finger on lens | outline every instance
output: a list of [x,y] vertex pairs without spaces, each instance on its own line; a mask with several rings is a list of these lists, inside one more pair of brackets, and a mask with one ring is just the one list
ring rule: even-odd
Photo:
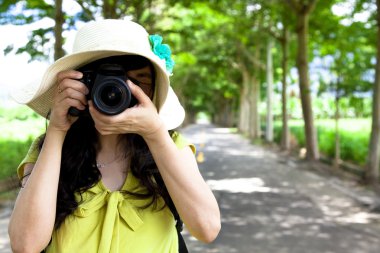
[[134,95],[136,99],[140,102],[143,102],[146,98],[147,97],[143,90],[138,86],[134,84],[134,83],[129,80],[127,82],[132,94],[133,95]]

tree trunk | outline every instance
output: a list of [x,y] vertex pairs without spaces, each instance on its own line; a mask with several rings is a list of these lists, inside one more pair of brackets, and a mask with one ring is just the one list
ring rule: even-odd
[[297,23],[297,38],[298,42],[297,55],[297,67],[299,75],[299,82],[301,97],[301,101],[304,120],[304,128],[307,153],[306,157],[310,160],[319,160],[319,155],[316,130],[314,124],[312,105],[310,90],[308,67],[308,54],[307,50],[308,40],[308,13],[302,13],[302,12],[298,14]]
[[193,109],[193,107],[188,107],[190,108],[186,108],[186,113],[185,118],[181,126],[183,127],[188,125],[196,123],[196,113]]
[[267,142],[272,142],[273,140],[273,113],[272,109],[273,101],[273,66],[272,53],[271,51],[273,46],[273,42],[270,38],[267,45],[267,65],[266,69],[267,81],[267,105],[266,126],[266,132],[265,136]]
[[215,113],[215,121],[217,124],[218,125],[225,127],[232,127],[233,123],[232,122],[232,116],[233,118],[232,111],[232,100],[223,100],[218,103],[218,108],[220,109],[216,112]]
[[103,13],[103,17],[107,19],[115,19],[119,18],[116,13],[116,1],[114,0],[104,0],[103,3],[103,7],[102,11]]
[[338,169],[340,165],[340,139],[339,122],[340,116],[339,97],[339,93],[338,95],[339,89],[339,84],[338,84],[336,93],[337,92],[335,100],[335,156],[333,164],[334,169]]
[[252,109],[253,113],[252,118],[252,126],[254,126],[252,138],[254,139],[258,139],[261,138],[261,122],[259,109],[260,97],[260,83],[258,79],[257,78],[253,78],[253,94],[251,95],[254,99],[253,100],[253,104]]
[[372,124],[370,140],[369,147],[368,162],[366,170],[366,179],[370,184],[378,185],[379,181],[379,161],[380,129],[380,75],[380,0],[377,0],[377,28],[378,26],[377,35],[377,60],[375,74],[375,82],[373,92],[372,115]]
[[55,19],[54,34],[55,38],[54,49],[54,60],[57,60],[65,55],[65,53],[63,49],[63,39],[62,34],[64,19],[64,17],[62,9],[62,0],[55,0]]
[[282,127],[281,146],[283,150],[289,150],[290,146],[290,134],[288,124],[288,118],[287,95],[287,83],[288,61],[289,50],[288,46],[289,38],[289,33],[287,28],[285,25],[283,32],[284,32],[283,37],[281,43],[283,53],[282,64]]
[[250,86],[249,93],[250,109],[249,116],[250,117],[249,124],[249,137],[252,139],[256,139],[261,138],[261,132],[260,115],[259,111],[260,93],[260,83],[258,78],[260,69],[260,67],[253,62],[260,62],[260,46],[256,45],[255,51],[252,55],[252,67],[249,73],[249,81]]
[[243,82],[242,87],[240,91],[240,105],[239,126],[239,131],[244,134],[248,135],[249,127],[250,110],[249,97],[249,89],[250,83],[248,70],[246,69],[242,69]]
[[258,80],[255,76],[251,76],[250,81],[250,92],[249,96],[250,104],[250,116],[249,133],[249,137],[253,139],[257,139],[261,137],[261,127],[260,120],[259,107],[258,109],[260,98],[260,85]]
[[258,133],[258,128],[261,126],[257,126],[257,123],[259,119],[260,121],[260,117],[258,117],[258,105],[257,88],[256,88],[258,83],[256,79],[251,77],[250,82],[249,97],[249,125],[248,134],[250,139],[256,139],[260,137]]

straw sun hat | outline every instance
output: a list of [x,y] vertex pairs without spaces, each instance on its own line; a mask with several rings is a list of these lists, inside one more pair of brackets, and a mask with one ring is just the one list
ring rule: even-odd
[[178,127],[183,121],[185,114],[184,110],[174,92],[170,86],[169,76],[171,73],[174,62],[170,59],[170,50],[167,45],[161,44],[162,38],[156,35],[149,35],[145,29],[140,25],[131,21],[105,19],[107,20],[93,21],[88,23],[81,28],[77,33],[74,42],[72,53],[65,56],[59,59],[51,65],[39,79],[23,87],[13,90],[11,95],[18,103],[25,104],[44,117],[46,117],[52,105],[52,100],[54,92],[56,88],[56,75],[61,71],[71,69],[76,69],[93,61],[110,56],[123,55],[140,55],[150,60],[154,66],[155,72],[155,89],[153,101],[160,115],[168,130]]

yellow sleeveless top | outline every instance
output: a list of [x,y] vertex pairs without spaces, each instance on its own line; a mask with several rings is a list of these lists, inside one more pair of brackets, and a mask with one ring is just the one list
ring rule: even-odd
[[[161,209],[165,201],[160,199],[158,205],[155,209],[151,206],[144,209],[140,208],[148,203],[150,199],[141,200],[122,192],[124,191],[135,192],[144,191],[144,187],[140,185],[139,180],[132,175],[132,173],[128,173],[127,177],[121,190],[115,191],[111,191],[104,186],[101,180],[95,185],[81,195],[75,194],[79,205],[73,214],[69,215],[58,229],[54,230],[51,241],[46,250],[47,253],[96,253],[173,253],[178,252],[178,238],[173,215],[168,207]],[[32,163],[36,162],[38,155],[38,149],[35,141],[32,145],[28,153],[18,168],[18,174],[20,178],[23,176],[24,165],[27,163]],[[189,145],[195,153],[195,148],[181,135],[177,133],[172,137],[178,148],[182,148]]]

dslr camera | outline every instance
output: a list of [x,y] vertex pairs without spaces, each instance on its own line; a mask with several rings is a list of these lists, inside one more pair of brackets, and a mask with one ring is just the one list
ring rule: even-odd
[[[124,110],[137,104],[137,100],[132,94],[130,88],[126,82],[128,79],[126,72],[122,65],[115,63],[96,61],[77,69],[77,70],[83,73],[83,77],[79,80],[86,85],[89,90],[87,97],[88,100],[92,100],[95,107],[101,113],[108,115],[115,115],[124,111]],[[84,114],[88,114],[88,108],[82,111],[81,111],[74,107],[69,108],[69,114],[73,116],[79,116]]]

